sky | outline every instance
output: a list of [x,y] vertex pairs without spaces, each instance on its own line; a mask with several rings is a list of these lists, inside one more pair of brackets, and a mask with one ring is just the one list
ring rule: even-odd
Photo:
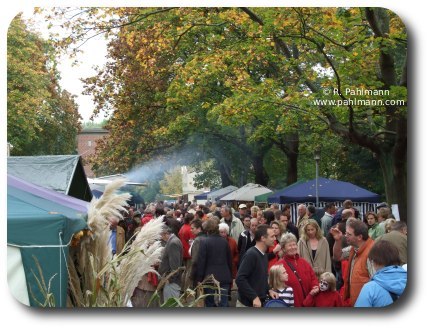
[[[83,89],[83,84],[80,79],[92,76],[95,72],[94,67],[95,65],[102,66],[106,61],[106,40],[100,35],[90,40],[85,44],[81,48],[84,53],[80,54],[77,59],[80,63],[76,66],[71,66],[71,59],[64,58],[59,61],[59,69],[61,73],[61,78],[60,85],[71,93],[77,96],[76,101],[79,107],[79,112],[83,122],[90,121],[90,118],[94,109],[94,104],[90,95],[82,95]],[[99,115],[94,118],[94,122],[99,122],[104,119],[103,115]]]
[[[20,305],[11,296],[8,291],[6,273],[3,268],[0,272],[0,305],[7,319],[17,328],[44,329],[54,329],[71,330],[92,328],[115,329],[132,326],[148,328],[189,329],[199,329],[203,326],[210,329],[264,329],[272,327],[327,329],[338,327],[350,329],[401,328],[416,326],[417,322],[427,323],[428,315],[428,274],[430,274],[426,243],[430,232],[430,222],[427,218],[428,188],[430,184],[430,167],[428,153],[430,110],[429,88],[428,77],[430,77],[430,44],[428,34],[430,30],[430,20],[421,0],[396,1],[388,0],[369,1],[358,0],[341,1],[311,0],[294,1],[290,0],[265,2],[246,1],[207,1],[203,4],[231,6],[265,6],[269,5],[294,6],[379,6],[391,9],[402,17],[408,29],[410,49],[409,60],[409,145],[409,213],[410,261],[408,267],[409,279],[407,291],[404,298],[399,299],[399,305],[384,310],[360,311],[342,311],[326,310],[317,312],[312,310],[291,311],[274,313],[262,313],[263,311],[247,311],[231,313],[211,313],[195,310],[191,312],[169,311],[169,318],[166,313],[151,311],[132,311],[136,313],[121,313],[115,310],[90,312],[86,311],[67,311],[61,312],[31,310]],[[0,37],[1,67],[0,83],[1,115],[1,149],[6,156],[6,71],[6,33],[9,22],[30,0],[15,0],[2,6],[0,13]],[[159,6],[161,1],[100,1],[64,0],[62,1],[30,1],[36,5],[88,6],[93,5],[134,5]],[[3,213],[3,229],[0,235],[0,251],[1,263],[4,267],[6,260],[6,217]],[[188,5],[201,6],[203,1],[175,1],[163,2],[163,5]],[[0,210],[6,211],[5,191],[6,184],[3,184],[0,196]],[[6,178],[5,159],[0,165],[4,183]],[[63,79],[70,80],[70,86],[75,85],[73,75],[66,75]],[[86,75],[91,67],[89,58],[84,65],[90,65],[82,70]],[[68,87],[72,93],[79,93]],[[78,69],[69,69],[77,73]],[[77,74],[78,78],[84,75]]]
[[[82,118],[82,122],[89,122],[95,106],[90,95],[83,95],[84,85],[80,79],[89,77],[95,74],[95,66],[101,67],[106,63],[107,49],[107,42],[103,35],[100,35],[90,39],[79,48],[83,53],[79,53],[76,59],[71,59],[65,55],[58,59],[58,67],[61,76],[60,85],[61,87],[76,96],[75,100],[78,105],[79,112]],[[37,31],[41,33],[44,38],[48,38],[50,30],[47,27],[49,22],[45,21],[43,15],[33,14],[33,6],[28,6],[24,11],[24,19],[31,19],[34,23],[33,27]],[[99,114],[94,118],[93,122],[101,122],[104,118],[104,114]],[[61,29],[55,29],[55,32],[61,33],[65,31]],[[75,60],[77,61],[77,65],[72,65]]]

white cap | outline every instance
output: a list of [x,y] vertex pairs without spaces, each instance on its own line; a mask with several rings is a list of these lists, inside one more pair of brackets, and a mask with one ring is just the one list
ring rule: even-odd
[[245,204],[240,204],[238,208],[240,209],[247,208],[247,205]]

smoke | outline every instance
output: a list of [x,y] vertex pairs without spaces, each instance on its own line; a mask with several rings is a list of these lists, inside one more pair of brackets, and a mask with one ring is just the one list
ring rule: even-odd
[[156,159],[150,161],[143,164],[137,166],[128,172],[124,174],[130,181],[137,182],[149,182],[158,179],[160,175],[161,175],[168,171],[178,167],[190,164],[195,158],[199,156],[198,152],[194,149],[188,148],[182,148],[184,149],[178,150],[171,154],[166,156],[161,156]]
[[159,175],[164,173],[168,171],[177,166],[180,166],[180,164],[176,164],[169,159],[164,159],[162,160],[154,160],[144,164],[137,166],[127,173],[123,174],[131,181],[136,182],[145,182],[152,181],[158,177]]

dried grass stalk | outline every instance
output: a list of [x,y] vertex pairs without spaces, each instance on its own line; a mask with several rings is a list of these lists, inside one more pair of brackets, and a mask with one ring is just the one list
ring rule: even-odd
[[149,272],[156,272],[153,267],[157,263],[161,260],[162,253],[164,249],[161,245],[160,239],[163,222],[163,218],[160,217],[149,222],[139,231],[130,247],[131,248],[120,263],[118,269],[118,273],[124,305],[131,296],[135,288],[143,276]]
[[108,185],[100,199],[95,198],[91,201],[88,216],[88,226],[92,233],[81,240],[80,249],[76,260],[77,268],[71,258],[69,262],[69,291],[72,296],[70,300],[75,302],[76,306],[83,307],[112,307],[125,306],[142,276],[150,272],[156,272],[152,266],[160,261],[163,249],[159,240],[162,227],[162,218],[156,219],[146,224],[135,237],[133,243],[126,245],[123,250],[113,257],[109,243],[110,233],[108,217],[113,216],[122,218],[121,211],[125,210],[127,200],[132,196],[128,193],[118,194],[114,193],[124,184],[124,180],[117,180]]

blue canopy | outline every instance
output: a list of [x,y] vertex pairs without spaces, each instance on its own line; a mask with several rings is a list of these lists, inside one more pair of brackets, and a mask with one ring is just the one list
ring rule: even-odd
[[237,187],[233,186],[229,186],[227,187],[219,188],[194,196],[194,199],[197,200],[206,200],[216,197],[216,199],[220,199],[219,198],[224,196],[237,189]]
[[210,192],[209,192],[207,196],[208,200],[214,201],[217,200],[217,201],[221,198],[225,196],[231,192],[238,189],[238,187],[230,185],[229,186],[217,189],[218,190],[213,190]]
[[[381,196],[351,183],[319,177],[318,180],[318,191],[319,201],[324,202],[344,201],[344,200],[349,199],[355,202],[364,202],[375,203],[380,202]],[[285,188],[275,193],[268,197],[268,203],[279,203],[281,204],[297,202],[298,203],[315,202],[316,198],[316,178],[299,184],[296,183]]]
[[211,192],[207,192],[197,195],[195,195],[194,198],[196,200],[207,200],[207,195]]

